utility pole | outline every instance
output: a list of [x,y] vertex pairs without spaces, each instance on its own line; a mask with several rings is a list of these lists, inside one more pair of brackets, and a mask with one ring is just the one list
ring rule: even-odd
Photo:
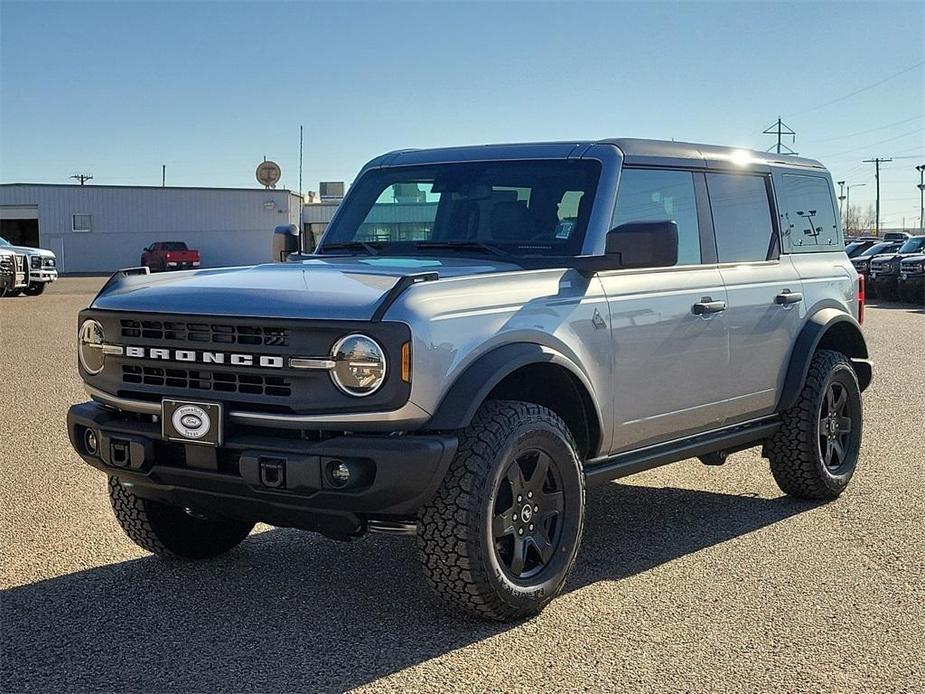
[[786,145],[782,143],[782,136],[787,135],[792,137],[792,143],[795,143],[795,138],[796,132],[781,121],[780,116],[776,122],[764,130],[763,134],[777,135],[777,140],[776,145],[772,146],[768,151],[774,148],[777,154],[798,155],[795,151]]
[[[850,190],[852,186],[848,185],[846,188],[846,221],[845,223],[846,231],[850,230]],[[861,184],[855,184],[854,188],[855,187],[862,187],[867,184]]]
[[917,186],[920,192],[920,216],[919,220],[920,224],[920,229],[924,235],[925,233],[925,164],[923,164],[915,167],[920,174],[920,182]]
[[162,163],[162,187],[166,187],[166,165]]
[[79,181],[80,185],[84,185],[86,181],[94,179],[92,175],[82,174],[76,174],[69,177],[75,179]]
[[844,220],[843,202],[845,199],[844,189],[846,182],[845,180],[836,182],[840,188],[838,199],[839,200],[840,210],[839,210],[842,220]]
[[883,163],[891,162],[893,158],[881,158],[877,157],[870,160],[864,160],[864,163],[875,163],[876,195],[876,235],[880,237],[880,183],[879,178],[880,164]]

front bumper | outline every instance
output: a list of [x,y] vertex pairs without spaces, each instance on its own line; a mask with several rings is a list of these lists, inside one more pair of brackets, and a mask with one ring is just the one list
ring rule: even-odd
[[30,269],[29,278],[30,283],[44,283],[53,282],[58,279],[58,273],[56,269],[43,268],[39,269]]
[[[336,435],[325,440],[309,441],[293,436],[274,436],[272,431],[239,426],[228,430],[223,446],[216,448],[166,441],[152,416],[128,414],[90,402],[71,406],[66,420],[71,444],[84,461],[131,486],[137,495],[209,514],[227,516],[316,531],[342,539],[363,533],[369,519],[393,520],[410,519],[437,490],[456,451],[458,440],[453,436]],[[338,487],[329,472],[334,462],[344,462],[353,472],[348,486]],[[91,429],[97,440],[97,454],[89,452],[85,434]]]

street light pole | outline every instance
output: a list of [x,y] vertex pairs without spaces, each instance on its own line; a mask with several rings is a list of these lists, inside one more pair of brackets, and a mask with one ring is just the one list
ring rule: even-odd
[[840,207],[839,209],[840,215],[843,221],[845,219],[843,207],[843,203],[846,198],[844,190],[846,181],[838,181],[837,183],[840,189],[838,198]]
[[[852,186],[848,185],[846,188],[846,230],[850,230],[850,190]],[[855,187],[861,187],[867,185],[862,183],[860,184],[855,184],[854,188]]]
[[920,174],[920,183],[917,185],[920,192],[920,229],[924,235],[925,233],[925,164],[923,164],[915,167]]

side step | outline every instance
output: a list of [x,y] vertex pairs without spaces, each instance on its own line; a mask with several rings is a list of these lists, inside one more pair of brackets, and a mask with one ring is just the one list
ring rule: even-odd
[[686,459],[702,456],[719,451],[728,451],[741,450],[755,445],[775,433],[781,424],[779,417],[775,416],[738,425],[727,427],[695,436],[609,456],[590,460],[585,463],[586,482],[590,485],[601,483]]

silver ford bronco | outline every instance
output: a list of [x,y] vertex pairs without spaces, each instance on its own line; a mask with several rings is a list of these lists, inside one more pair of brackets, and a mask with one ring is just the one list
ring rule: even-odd
[[416,534],[421,564],[430,584],[447,603],[479,616],[508,620],[536,613],[561,591],[578,552],[584,522],[586,486],[693,457],[715,466],[736,451],[759,445],[781,490],[798,497],[831,501],[844,491],[857,465],[862,433],[862,393],[873,377],[861,325],[865,287],[846,256],[830,175],[817,161],[714,146],[630,139],[398,151],[376,158],[363,168],[314,253],[279,264],[149,275],[144,268],[117,272],[78,319],[79,371],[92,401],[71,407],[67,422],[72,445],[86,462],[107,474],[114,513],[131,540],[165,558],[206,559],[241,543],[258,521],[351,540],[369,531]]

